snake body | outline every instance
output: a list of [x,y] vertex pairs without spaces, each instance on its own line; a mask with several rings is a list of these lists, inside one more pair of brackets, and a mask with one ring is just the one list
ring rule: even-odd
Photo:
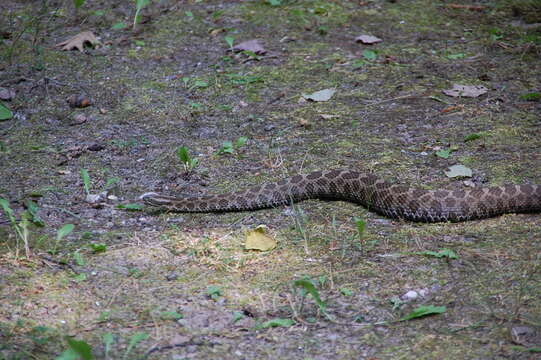
[[143,194],[140,198],[146,204],[164,210],[178,212],[220,212],[243,211],[275,207],[308,199],[341,200],[360,204],[369,210],[391,218],[423,222],[464,221],[492,217],[507,213],[541,212],[541,185],[524,184],[474,188],[461,190],[428,190],[390,183],[373,174],[346,169],[334,170],[317,171],[304,175],[298,174],[275,183],[269,183],[251,187],[245,190],[217,195],[178,197],[174,197],[151,193]]

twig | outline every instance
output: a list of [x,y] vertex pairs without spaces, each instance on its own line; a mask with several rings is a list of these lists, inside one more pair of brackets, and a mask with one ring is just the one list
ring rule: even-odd
[[190,345],[201,346],[213,346],[220,345],[220,343],[213,342],[197,341],[190,340],[185,342],[174,344],[162,346],[154,345],[143,355],[143,359],[147,359],[149,355],[155,352],[173,349],[174,348],[192,346]]

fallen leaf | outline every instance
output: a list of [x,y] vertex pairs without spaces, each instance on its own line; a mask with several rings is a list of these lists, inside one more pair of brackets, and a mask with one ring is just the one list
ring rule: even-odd
[[70,107],[75,108],[83,108],[91,105],[92,104],[90,100],[86,97],[83,95],[71,95],[67,100],[68,103]]
[[12,118],[13,116],[13,114],[11,110],[1,103],[0,104],[0,121],[4,120],[8,120]]
[[0,100],[8,100],[8,101],[14,98],[15,96],[15,91],[5,88],[0,88]]
[[246,234],[245,249],[249,250],[253,250],[268,251],[274,249],[276,246],[276,240],[272,238],[265,234],[265,226],[260,225],[253,230],[247,232]]
[[338,118],[341,116],[337,115],[325,114],[320,114],[321,118],[325,119],[326,120],[332,119],[334,118]]
[[452,89],[443,90],[442,92],[446,95],[453,97],[478,97],[484,94],[489,90],[485,87],[480,85],[464,85],[454,84]]
[[258,55],[264,55],[267,51],[256,38],[252,40],[249,40],[241,43],[233,47],[234,52],[246,51],[250,51]]
[[469,168],[463,165],[454,165],[448,168],[450,170],[445,172],[446,176],[450,178],[459,177],[471,177],[472,175],[472,170]]
[[322,102],[327,101],[333,96],[336,91],[336,89],[332,89],[328,88],[330,89],[326,89],[318,91],[317,91],[311,94],[302,94],[302,97],[307,100],[318,102]]
[[62,47],[63,51],[77,49],[81,52],[85,51],[84,50],[84,44],[88,42],[92,46],[96,45],[100,43],[93,33],[89,31],[84,31],[67,40],[57,44],[56,47]]
[[357,37],[356,36],[355,41],[359,43],[360,42],[364,44],[368,44],[369,45],[377,43],[382,42],[382,39],[379,38],[374,36],[368,35],[361,35]]
[[405,316],[399,319],[399,321],[405,321],[417,318],[435,314],[440,314],[446,311],[446,307],[444,306],[436,306],[430,305],[426,306],[422,305],[424,306],[420,306]]

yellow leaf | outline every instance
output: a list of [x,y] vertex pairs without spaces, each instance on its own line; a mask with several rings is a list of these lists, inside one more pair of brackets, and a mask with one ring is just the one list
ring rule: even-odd
[[267,251],[271,250],[275,248],[277,244],[276,240],[265,234],[265,226],[261,225],[253,230],[247,232],[246,234],[245,249],[250,250],[254,250]]

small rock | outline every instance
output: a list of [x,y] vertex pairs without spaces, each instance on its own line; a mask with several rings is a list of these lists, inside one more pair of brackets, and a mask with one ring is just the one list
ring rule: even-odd
[[87,149],[90,151],[100,151],[104,149],[105,147],[103,145],[95,143],[95,144],[90,145]]
[[109,196],[108,194],[107,199],[114,201],[118,201],[118,197],[112,194],[110,195]]
[[166,276],[166,280],[169,281],[173,281],[178,279],[178,274],[176,273],[171,273],[167,275]]
[[83,114],[76,114],[73,119],[73,123],[72,121],[71,125],[79,125],[84,123],[87,121],[87,117]]
[[402,300],[407,301],[415,300],[419,295],[416,291],[410,290],[401,297]]
[[95,204],[99,202],[101,199],[101,195],[99,194],[88,194],[85,199],[86,202],[91,204]]
[[463,184],[468,187],[475,187],[475,184],[470,180],[466,180],[462,182],[464,183]]

